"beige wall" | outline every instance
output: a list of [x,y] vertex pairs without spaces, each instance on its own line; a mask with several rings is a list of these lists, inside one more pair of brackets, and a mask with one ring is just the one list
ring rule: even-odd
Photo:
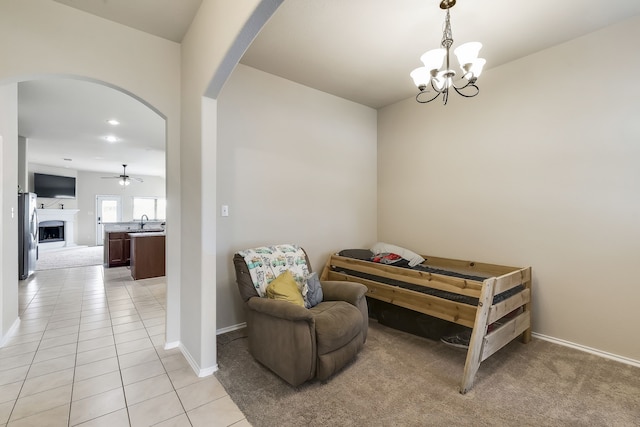
[[[229,327],[245,321],[232,262],[233,253],[240,249],[279,243],[298,243],[308,251],[314,270],[320,271],[330,253],[346,247],[363,247],[376,242],[376,110],[292,82],[243,65],[238,65],[218,97],[218,124],[217,205],[211,215],[217,217],[217,257],[218,330]],[[220,217],[220,205],[229,205],[229,217]]]
[[640,289],[636,266],[640,252],[640,144],[640,128],[637,117],[640,106],[640,83],[628,73],[640,67],[640,56],[635,43],[640,37],[640,17],[485,72],[480,81],[481,95],[469,100],[452,93],[447,107],[437,103],[418,105],[412,98],[379,110],[378,238],[428,254],[519,266],[532,265],[534,274],[533,330],[537,333],[640,361],[638,339]]
[[182,270],[180,294],[176,296],[180,301],[181,320],[179,336],[183,352],[194,367],[202,376],[217,368],[216,347],[216,282],[215,217],[211,217],[208,211],[210,206],[214,206],[216,198],[215,166],[216,162],[216,92],[209,95],[213,98],[203,98],[211,80],[231,51],[237,37],[243,34],[257,33],[263,22],[249,25],[253,12],[263,3],[274,3],[266,0],[248,0],[237,2],[230,2],[222,0],[205,0],[182,43],[181,126],[181,203],[183,251],[180,258]]
[[[378,237],[440,255],[535,267],[535,331],[640,360],[633,327],[639,320],[632,303],[640,296],[630,268],[638,251],[638,232],[637,171],[628,165],[638,154],[631,142],[637,141],[638,133],[633,114],[638,111],[639,85],[622,72],[637,68],[639,59],[619,52],[637,52],[631,42],[638,39],[638,19],[487,72],[481,82],[483,94],[471,101],[452,96],[449,106],[417,106],[410,99],[379,111]],[[49,0],[0,0],[0,38],[12,43],[0,43],[0,85],[49,74],[83,76],[113,85],[149,103],[167,119],[168,273],[167,339],[182,342],[197,367],[215,367],[216,293],[216,246],[200,237],[216,235],[216,216],[208,217],[207,207],[221,205],[216,197],[217,102],[201,97],[247,26],[248,20],[257,7],[277,0],[247,0],[240,2],[205,0],[182,46],[81,12]],[[2,156],[2,242],[11,237],[8,217],[16,186],[7,179],[17,162]],[[6,293],[16,285],[3,267],[3,306],[18,298]],[[1,254],[3,265],[14,265],[17,249],[3,244]],[[3,307],[2,335],[14,316]],[[256,33],[261,24],[253,23],[248,35]]]
[[[194,368],[202,374],[215,369],[215,281],[215,242],[204,245],[200,236],[205,231],[215,236],[215,222],[210,222],[202,216],[203,206],[215,202],[215,170],[209,165],[215,165],[215,100],[203,100],[203,95],[207,90],[213,98],[218,92],[209,87],[213,76],[217,76],[218,90],[242,52],[282,0],[248,0],[233,2],[222,0],[204,0],[202,5],[182,46],[85,13],[49,0],[33,0],[27,1],[0,0],[0,38],[12,42],[0,44],[0,84],[53,75],[76,76],[108,84],[135,96],[152,107],[166,119],[168,224],[167,229],[167,324],[166,337],[169,345],[180,345]],[[2,194],[14,198],[16,186],[3,180]],[[16,262],[17,246],[10,251],[1,253],[3,262]],[[16,289],[17,279],[0,283],[1,288]],[[18,162],[3,157],[3,169]],[[180,135],[181,119],[187,129]]]
[[[174,228],[168,226],[168,281],[170,290],[179,287],[180,222],[179,171],[180,147],[179,139],[180,107],[180,45],[85,13],[49,0],[34,0],[24,1],[0,0],[0,39],[8,42],[0,43],[0,85],[47,76],[61,75],[66,77],[75,76],[101,82],[127,92],[155,109],[167,121],[167,166],[168,224],[174,224]],[[12,239],[3,232],[2,241],[16,242],[2,254],[3,262],[14,264],[17,257],[17,239]],[[168,334],[174,324],[179,323],[179,312],[174,310],[175,300],[168,300],[168,310],[174,317],[168,315],[167,328]],[[2,180],[3,197],[15,199],[16,187],[11,180]],[[17,274],[3,275],[2,288],[17,289]],[[12,167],[16,170],[11,176],[17,177],[17,156],[15,160],[2,156],[3,167]],[[17,295],[8,304],[15,304],[17,313]],[[4,217],[3,226],[10,226]]]

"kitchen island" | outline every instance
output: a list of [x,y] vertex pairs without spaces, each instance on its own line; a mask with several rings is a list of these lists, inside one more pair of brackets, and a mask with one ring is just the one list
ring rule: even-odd
[[163,276],[165,276],[165,232],[136,232],[128,234],[130,241],[130,264],[131,274],[134,280]]

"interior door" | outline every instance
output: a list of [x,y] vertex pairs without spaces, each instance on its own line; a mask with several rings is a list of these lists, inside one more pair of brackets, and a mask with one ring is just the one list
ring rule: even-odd
[[122,218],[122,205],[120,196],[96,196],[96,245],[104,245],[104,224],[107,223],[121,222]]

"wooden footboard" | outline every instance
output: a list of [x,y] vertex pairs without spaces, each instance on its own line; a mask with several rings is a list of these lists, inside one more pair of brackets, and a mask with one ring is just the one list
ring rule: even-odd
[[[493,276],[483,281],[478,281],[413,270],[333,255],[327,262],[321,276],[321,280],[339,280],[363,283],[368,287],[367,297],[373,298],[471,328],[473,328],[460,389],[463,394],[472,388],[480,363],[520,335],[524,343],[530,342],[531,334],[531,267],[520,268],[425,256],[425,266],[480,276]],[[389,284],[369,278],[363,278],[350,274],[349,270],[379,277],[383,280],[394,280],[474,298],[478,300],[477,306],[458,302]],[[524,288],[499,302],[493,304],[494,296],[503,292],[508,291],[520,285]],[[519,313],[515,316],[504,317],[515,312]]]
[[[481,297],[477,307],[476,316],[469,345],[460,391],[463,395],[472,388],[475,377],[481,363],[515,338],[522,335],[524,343],[528,343],[530,339],[530,301],[531,267],[526,267],[496,278],[490,278],[484,281]],[[494,296],[522,284],[524,289],[511,297],[496,304],[492,304]],[[503,322],[504,316],[518,309],[523,306],[522,312]],[[493,330],[489,331],[489,325],[494,324]]]

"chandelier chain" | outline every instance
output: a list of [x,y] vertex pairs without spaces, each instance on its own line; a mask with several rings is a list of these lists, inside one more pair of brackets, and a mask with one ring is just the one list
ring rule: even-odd
[[450,21],[450,14],[449,9],[447,9],[444,28],[443,33],[441,44],[442,48],[450,49],[453,43],[453,39],[451,26]]

